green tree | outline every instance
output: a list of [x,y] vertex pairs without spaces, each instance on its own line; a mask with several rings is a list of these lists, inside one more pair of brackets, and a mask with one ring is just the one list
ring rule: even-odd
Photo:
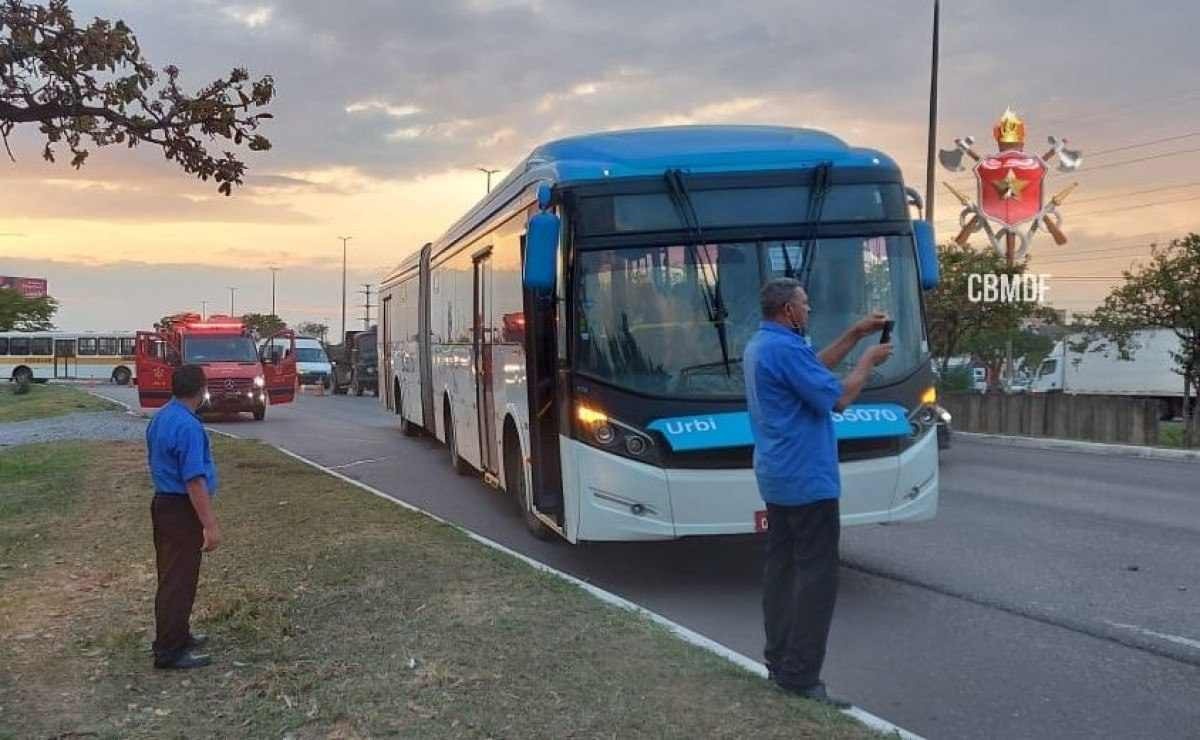
[[999,377],[1000,370],[1006,361],[1008,340],[1012,339],[1012,354],[1015,365],[1019,364],[1028,370],[1035,369],[1053,348],[1053,339],[1025,329],[1013,332],[987,329],[969,336],[964,342],[964,351],[976,357],[988,367],[989,377]]
[[286,328],[285,322],[276,315],[272,314],[246,313],[241,318],[242,322],[249,328],[253,329],[260,338],[266,338]]
[[233,184],[241,185],[246,166],[231,152],[210,153],[202,139],[216,142],[221,139],[257,152],[270,149],[270,140],[256,132],[261,121],[272,115],[250,111],[267,106],[275,95],[274,81],[269,75],[253,82],[245,69],[237,68],[191,95],[179,87],[180,70],[174,66],[164,67],[165,83],[155,91],[159,76],[141,54],[141,48],[131,29],[124,22],[96,18],[87,26],[77,26],[66,0],[33,3],[22,0],[0,0],[0,136],[11,159],[8,136],[18,124],[36,123],[44,139],[43,158],[54,162],[56,146],[65,145],[71,154],[71,165],[80,169],[89,154],[89,147],[154,145],[191,175],[218,183],[219,192],[230,196]]
[[326,340],[329,328],[326,324],[315,322],[302,322],[296,328],[296,333],[303,335],[316,337],[324,341]]
[[55,328],[52,319],[58,308],[58,302],[52,297],[27,298],[14,289],[0,288],[0,331],[45,331]]
[[1149,262],[1138,269],[1123,271],[1123,283],[1113,288],[1102,304],[1090,317],[1096,333],[1115,344],[1121,356],[1127,358],[1137,349],[1134,332],[1140,329],[1158,328],[1172,330],[1179,341],[1178,349],[1171,354],[1175,364],[1174,371],[1181,376],[1183,388],[1184,445],[1190,447],[1197,443],[1197,419],[1193,402],[1200,390],[1200,234],[1189,233],[1185,238],[1172,240],[1167,246],[1153,245]]
[[1053,322],[1056,317],[1049,308],[1030,302],[987,302],[976,299],[980,285],[977,278],[972,292],[972,276],[996,275],[1019,276],[1026,272],[1026,264],[1022,263],[1009,268],[1004,259],[990,249],[981,250],[951,243],[940,247],[939,256],[941,277],[939,285],[926,296],[926,309],[932,355],[941,362],[941,375],[947,374],[950,359],[964,353],[974,353],[991,357],[998,346],[1003,357],[1008,337],[1013,337],[1015,343],[1023,321],[1036,317]]

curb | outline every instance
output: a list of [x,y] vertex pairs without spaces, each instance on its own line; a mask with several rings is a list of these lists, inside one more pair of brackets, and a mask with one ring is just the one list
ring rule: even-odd
[[[741,668],[762,678],[767,679],[767,669],[764,665],[688,628],[644,607],[516,551],[421,508],[391,496],[363,482],[356,480],[277,445],[271,445],[286,455],[387,501],[454,529],[480,544],[514,558],[537,570],[551,575],[575,586],[604,602],[643,617],[665,628],[676,637],[720,657]],[[923,740],[923,738],[854,705],[841,713],[853,718],[869,728],[905,740]]]
[[1181,450],[1133,445],[1113,444],[1061,439],[1027,437],[1008,435],[954,431],[952,437],[962,437],[969,441],[985,442],[1009,446],[1056,451],[1079,452],[1111,456],[1115,455],[1148,459],[1165,460],[1180,462],[1200,462],[1200,450]]
[[[512,557],[540,571],[554,576],[581,589],[604,602],[643,617],[665,628],[677,638],[720,657],[741,668],[765,680],[769,675],[764,665],[655,612],[516,551],[421,508],[391,496],[371,486],[284,448],[262,440],[257,440],[273,447],[289,457],[396,505],[450,527],[482,545]],[[856,706],[841,712],[871,729],[905,740],[925,740],[920,736]],[[123,402],[88,390],[93,395],[123,406],[129,415],[145,418],[145,414]],[[234,439],[244,439],[238,435],[207,427],[211,432]]]

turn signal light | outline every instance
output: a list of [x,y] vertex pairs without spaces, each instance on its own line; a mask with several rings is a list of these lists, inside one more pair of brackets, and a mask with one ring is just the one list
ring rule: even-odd
[[586,424],[601,424],[608,421],[608,416],[602,412],[581,404],[577,406],[577,416],[580,421]]
[[924,405],[934,405],[937,401],[937,392],[935,387],[928,387],[923,393],[921,397],[921,403]]

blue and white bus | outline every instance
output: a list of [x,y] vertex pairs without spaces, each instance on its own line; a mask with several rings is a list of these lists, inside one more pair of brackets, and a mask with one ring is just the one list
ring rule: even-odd
[[[814,346],[824,346],[870,310],[884,310],[895,320],[893,357],[877,369],[859,402],[835,417],[841,464],[844,525],[929,519],[937,512],[938,466],[933,383],[921,293],[938,282],[933,230],[909,214],[920,198],[904,186],[897,164],[881,152],[850,147],[827,132],[781,127],[707,126],[618,131],[569,138],[540,146],[450,230],[405,260],[383,280],[380,332],[380,397],[409,434],[426,433],[445,443],[452,468],[506,491],[534,535],[578,541],[630,541],[755,532],[767,526],[755,482],[741,362],[742,350],[760,322],[759,287],[774,276],[795,276],[806,284],[813,312],[809,332]],[[858,357],[855,351],[836,372],[848,371]]]

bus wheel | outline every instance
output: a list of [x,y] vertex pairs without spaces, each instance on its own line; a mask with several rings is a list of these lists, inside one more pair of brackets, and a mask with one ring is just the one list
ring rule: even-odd
[[15,369],[12,376],[12,380],[18,384],[30,384],[33,380],[33,372],[27,367],[22,366]]
[[124,386],[129,384],[132,376],[131,372],[126,367],[119,367],[114,370],[112,377],[112,381],[118,385]]
[[519,440],[511,424],[506,424],[504,445],[505,467],[505,479],[508,492],[518,512],[522,517],[529,532],[539,540],[551,540],[555,533],[534,514],[524,471]]
[[456,474],[465,476],[471,471],[465,460],[460,456],[458,451],[455,430],[452,421],[452,417],[448,405],[445,411],[446,445],[451,467]]

